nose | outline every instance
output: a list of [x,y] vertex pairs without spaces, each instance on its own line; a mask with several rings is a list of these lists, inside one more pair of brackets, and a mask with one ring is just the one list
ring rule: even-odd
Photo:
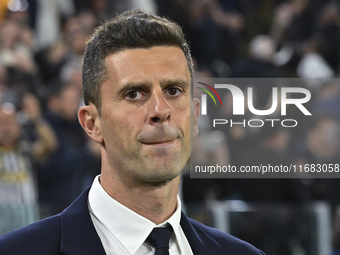
[[150,125],[158,124],[162,124],[168,120],[169,120],[171,113],[170,107],[168,103],[164,97],[163,92],[159,91],[161,92],[155,93],[153,94],[149,100],[148,105],[149,103],[149,110],[148,121]]

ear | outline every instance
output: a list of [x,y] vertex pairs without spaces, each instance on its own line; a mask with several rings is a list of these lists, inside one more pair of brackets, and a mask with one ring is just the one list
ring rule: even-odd
[[97,143],[102,144],[103,142],[102,132],[101,128],[101,124],[98,111],[95,105],[91,103],[90,105],[81,106],[78,112],[78,118],[79,122],[89,137]]
[[194,97],[193,102],[193,133],[194,137],[198,135],[199,133],[198,123],[200,108],[200,103],[199,99],[195,98]]

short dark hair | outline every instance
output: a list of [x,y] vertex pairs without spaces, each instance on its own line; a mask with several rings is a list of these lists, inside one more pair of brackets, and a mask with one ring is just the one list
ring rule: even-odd
[[101,108],[101,102],[100,89],[101,85],[108,77],[108,71],[105,67],[105,58],[109,55],[126,49],[141,48],[149,48],[155,46],[172,46],[179,47],[183,52],[186,58],[191,76],[193,78],[193,65],[189,46],[185,38],[183,31],[179,25],[165,18],[161,17],[136,9],[127,11],[104,23],[97,28],[87,43],[86,49],[83,60],[83,68],[82,73],[84,100],[85,104],[94,103],[100,112]]

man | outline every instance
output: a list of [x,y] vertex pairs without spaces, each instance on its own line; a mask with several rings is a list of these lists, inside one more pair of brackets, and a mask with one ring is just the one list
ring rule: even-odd
[[0,254],[98,254],[170,254],[200,254],[259,255],[263,253],[252,246],[229,235],[201,224],[186,217],[181,211],[181,203],[177,196],[180,174],[190,155],[190,132],[194,135],[198,134],[197,123],[200,102],[191,99],[191,91],[193,71],[189,48],[178,25],[167,20],[138,10],[133,10],[122,14],[98,28],[88,43],[83,64],[83,81],[85,106],[80,108],[78,116],[81,124],[88,135],[100,145],[102,161],[101,175],[95,179],[91,189],[87,190],[69,207],[60,214],[4,236],[0,240]]

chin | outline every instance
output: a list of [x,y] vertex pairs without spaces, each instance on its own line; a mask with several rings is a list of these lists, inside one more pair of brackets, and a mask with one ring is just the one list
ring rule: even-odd
[[181,171],[162,173],[152,174],[147,177],[146,176],[146,181],[152,185],[157,186],[166,184],[170,182],[175,179],[175,178],[179,176],[180,172]]

